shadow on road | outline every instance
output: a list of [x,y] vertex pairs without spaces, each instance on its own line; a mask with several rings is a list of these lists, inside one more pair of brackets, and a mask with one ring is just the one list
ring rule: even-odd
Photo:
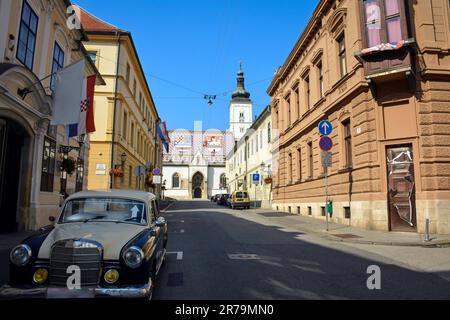
[[[169,249],[183,251],[185,258],[181,263],[167,268],[163,272],[163,277],[159,281],[160,289],[156,295],[156,299],[215,299],[224,300],[261,299],[265,300],[276,299],[450,299],[450,283],[433,274],[414,271],[394,264],[384,258],[375,255],[344,252],[340,244],[333,244],[336,249],[305,241],[302,233],[288,231],[278,226],[267,226],[238,217],[246,212],[232,211],[209,202],[188,202],[180,201],[171,208],[169,222],[183,219],[185,234],[172,236]],[[381,281],[382,289],[372,291],[367,288],[367,281],[370,276],[367,272],[368,268],[374,265],[381,267]],[[184,274],[184,285],[177,288],[168,288],[166,284],[167,276],[175,270]],[[243,259],[231,259],[230,255],[237,256],[242,255]],[[174,221],[172,227],[178,227]]]

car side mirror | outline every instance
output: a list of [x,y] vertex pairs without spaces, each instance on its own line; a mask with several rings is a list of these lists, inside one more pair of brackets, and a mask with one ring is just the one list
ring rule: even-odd
[[161,227],[165,226],[166,222],[166,220],[162,217],[161,217],[157,219],[155,224],[156,224],[157,227]]
[[56,220],[57,219],[53,216],[50,216],[49,219],[50,222],[54,223]]

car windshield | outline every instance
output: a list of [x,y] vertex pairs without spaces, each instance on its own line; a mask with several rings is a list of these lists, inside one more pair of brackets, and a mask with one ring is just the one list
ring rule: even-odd
[[85,198],[83,199],[76,199],[68,201],[65,206],[59,221],[59,223],[88,222],[111,222],[135,224],[143,225],[147,223],[147,215],[145,203],[137,200],[101,198]]
[[247,198],[247,193],[245,192],[240,192],[236,193],[236,198]]

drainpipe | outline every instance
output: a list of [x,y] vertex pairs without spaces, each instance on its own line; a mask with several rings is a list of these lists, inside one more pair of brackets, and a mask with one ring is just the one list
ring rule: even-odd
[[[114,158],[115,146],[115,137],[116,121],[117,113],[116,111],[117,103],[119,72],[120,65],[121,45],[120,41],[121,39],[121,34],[117,32],[118,40],[118,49],[117,66],[116,71],[115,88],[114,97],[113,118],[112,140],[111,151],[111,169],[114,169],[115,162]],[[113,183],[114,179],[113,175],[110,175],[110,189],[113,189]]]

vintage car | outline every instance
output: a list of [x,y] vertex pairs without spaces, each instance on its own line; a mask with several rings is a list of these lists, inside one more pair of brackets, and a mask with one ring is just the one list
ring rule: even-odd
[[28,238],[10,252],[10,283],[0,289],[0,298],[26,298],[71,299],[105,297],[124,298],[152,299],[156,278],[165,260],[168,237],[168,228],[165,219],[160,216],[155,196],[150,193],[118,190],[103,192],[82,192],[69,197],[64,204],[58,218],[49,218],[55,224],[44,228],[36,234]]

